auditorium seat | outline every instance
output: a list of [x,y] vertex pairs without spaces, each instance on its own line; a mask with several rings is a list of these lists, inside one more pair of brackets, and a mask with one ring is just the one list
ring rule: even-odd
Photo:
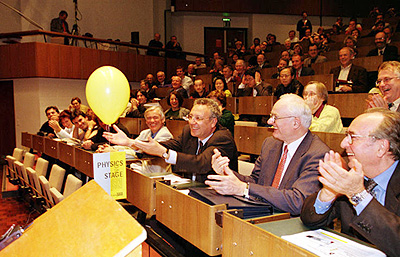
[[43,194],[41,188],[38,176],[36,171],[32,168],[28,167],[26,169],[29,181],[29,183],[32,189],[34,198],[38,199],[42,199]]
[[69,174],[66,181],[65,188],[63,194],[62,194],[55,188],[54,187],[50,188],[50,192],[53,198],[54,203],[56,204],[64,199],[70,195],[82,186],[82,181],[71,174]]
[[17,161],[13,164],[15,164],[16,172],[18,176],[19,180],[19,184],[21,188],[29,188],[29,182],[28,178],[24,164],[18,161]]
[[32,168],[33,168],[35,164],[35,155],[31,153],[27,152],[26,152],[24,156],[24,163],[23,161],[25,168],[31,167]]
[[48,168],[49,162],[46,160],[40,157],[41,158],[38,158],[36,163],[35,170],[36,171],[38,176],[46,176]]
[[5,175],[6,174],[8,175],[10,182],[18,178],[17,177],[15,172],[14,162],[16,161],[20,161],[20,163],[23,159],[23,150],[19,148],[14,148],[12,156],[8,155],[6,157],[7,165],[4,166],[3,171],[6,171]]
[[54,187],[55,188],[60,192],[63,184],[65,173],[65,169],[64,169],[59,166],[55,164],[53,164],[50,174],[49,180],[50,187]]
[[54,204],[54,203],[50,190],[50,185],[48,180],[43,176],[39,176],[40,187],[41,187],[43,195],[46,201],[46,204],[47,208],[51,208]]

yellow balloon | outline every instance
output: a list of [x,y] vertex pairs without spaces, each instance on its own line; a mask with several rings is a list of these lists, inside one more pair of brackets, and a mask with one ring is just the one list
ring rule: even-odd
[[99,118],[102,121],[106,124],[110,125],[116,122],[127,106],[130,96],[130,88],[128,80],[122,72],[116,68],[111,66],[102,66],[94,71],[89,78],[86,85],[86,95],[87,101],[90,107]]

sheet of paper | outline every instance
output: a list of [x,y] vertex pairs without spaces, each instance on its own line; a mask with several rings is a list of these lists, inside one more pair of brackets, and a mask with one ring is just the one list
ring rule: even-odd
[[307,250],[319,256],[335,256],[358,257],[373,257],[386,256],[384,253],[376,249],[363,245],[341,236],[331,232],[321,229],[311,231],[307,231],[291,235],[282,236],[282,238]]

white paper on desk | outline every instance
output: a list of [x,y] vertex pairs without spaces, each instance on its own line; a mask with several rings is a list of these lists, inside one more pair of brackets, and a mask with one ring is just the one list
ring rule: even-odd
[[151,176],[152,178],[156,178],[161,177],[164,179],[162,180],[169,180],[171,181],[171,185],[176,185],[189,183],[191,180],[189,179],[180,177],[171,173],[172,174],[167,174],[155,176]]
[[317,255],[320,256],[332,256],[361,257],[365,257],[372,256],[370,257],[386,256],[384,253],[376,249],[363,245],[341,236],[327,231],[322,229],[311,231],[307,231],[291,235],[282,236],[282,238]]

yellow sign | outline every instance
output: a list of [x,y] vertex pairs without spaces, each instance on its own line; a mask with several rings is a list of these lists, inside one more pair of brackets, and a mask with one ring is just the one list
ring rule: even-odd
[[125,152],[113,152],[109,153],[99,153],[93,154],[94,176],[94,180],[108,193],[115,199],[126,199],[126,165]]

